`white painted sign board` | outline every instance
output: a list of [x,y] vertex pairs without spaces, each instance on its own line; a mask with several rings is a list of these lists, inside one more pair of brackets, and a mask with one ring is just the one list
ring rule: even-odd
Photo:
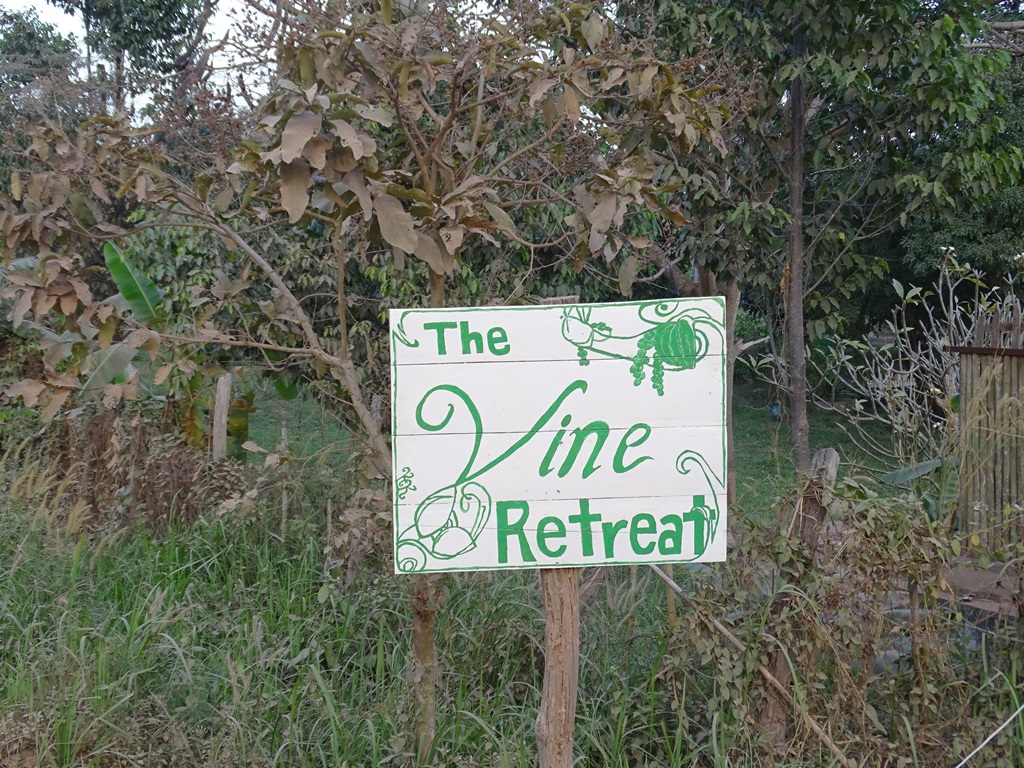
[[720,297],[606,304],[390,311],[396,572],[402,573],[724,560],[726,555],[724,302]]

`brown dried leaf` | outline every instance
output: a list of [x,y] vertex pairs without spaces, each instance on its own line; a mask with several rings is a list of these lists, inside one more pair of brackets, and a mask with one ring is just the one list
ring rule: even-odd
[[462,226],[449,226],[441,229],[440,233],[441,239],[449,253],[453,256],[455,256],[464,240],[465,230]]
[[347,122],[343,120],[332,120],[330,123],[340,143],[352,152],[354,159],[359,160],[363,155],[363,144],[357,131]]
[[653,83],[655,75],[659,72],[659,66],[652,64],[647,67],[641,75],[639,84],[638,95],[642,98],[651,94],[653,90]]
[[60,308],[62,313],[66,316],[70,316],[75,310],[78,304],[78,297],[74,292],[62,295],[60,299]]
[[305,160],[299,158],[289,163],[280,165],[281,183],[281,197],[282,205],[288,213],[290,223],[296,223],[303,215],[309,202],[308,188],[310,183],[310,169]]
[[55,305],[58,299],[57,295],[48,294],[38,290],[33,301],[33,312],[35,316],[36,322],[40,322],[45,316]]
[[143,347],[147,353],[151,362],[155,360],[159,355],[161,339],[159,334],[155,332],[151,332],[148,338],[143,345]]
[[597,12],[592,12],[582,23],[581,28],[588,45],[592,51],[598,47],[604,38],[607,30],[606,24],[603,18]]
[[109,348],[112,343],[116,327],[116,318],[110,317],[105,321],[101,322],[98,327],[98,344],[101,349]]
[[84,305],[90,305],[92,302],[92,296],[91,291],[85,283],[80,278],[71,278],[70,283],[75,293]]
[[373,201],[366,186],[362,169],[358,168],[348,172],[342,180],[342,184],[348,189],[355,194],[359,202],[362,212],[364,220],[368,221],[372,218],[373,212]]
[[110,199],[107,191],[101,180],[96,176],[91,176],[89,180],[90,189],[95,197],[99,198],[103,203],[110,204]]
[[13,326],[16,328],[20,326],[26,314],[32,306],[33,295],[34,291],[27,290],[20,293],[11,311],[10,318]]
[[133,330],[125,339],[123,343],[131,349],[137,349],[143,346],[148,340],[151,333],[148,329],[142,328]]
[[529,105],[531,110],[549,89],[555,85],[557,81],[552,78],[540,78],[531,83],[529,89]]
[[47,404],[40,413],[41,419],[45,425],[51,422],[71,393],[70,389],[58,389],[51,394]]
[[326,152],[332,145],[331,141],[321,136],[314,136],[306,145],[303,150],[303,155],[309,162],[312,167],[318,170],[323,169],[326,164]]
[[417,244],[414,252],[417,257],[426,262],[434,273],[441,275],[449,274],[454,268],[454,260],[452,256],[442,250],[431,236],[423,232],[416,232]]
[[571,124],[579,121],[580,117],[580,101],[575,88],[571,85],[567,83],[564,88],[559,100],[559,110]]
[[223,213],[227,211],[233,201],[234,195],[233,190],[229,187],[224,187],[215,197],[210,206],[214,212]]
[[166,364],[159,367],[155,373],[153,382],[155,386],[158,386],[166,380],[173,368],[173,364]]
[[383,108],[375,106],[365,105],[356,105],[354,109],[362,118],[375,122],[385,127],[390,127],[394,121],[394,117],[390,112]]
[[635,280],[638,268],[638,260],[636,254],[630,254],[625,260],[620,268],[618,277],[620,293],[625,297],[629,297],[633,283]]
[[320,131],[322,124],[322,118],[321,114],[305,110],[294,114],[288,121],[282,134],[280,147],[282,163],[290,163],[300,157],[307,142]]
[[44,382],[32,379],[26,379],[17,382],[8,388],[4,393],[8,397],[14,399],[21,397],[26,407],[32,407],[36,405],[39,399],[40,394],[45,390],[47,386]]
[[384,194],[376,197],[373,203],[379,226],[382,235],[387,242],[407,252],[416,253],[418,246],[418,240],[411,215],[405,211],[400,201],[397,198]]
[[69,388],[74,389],[79,387],[80,383],[76,374],[69,371],[59,372],[47,376],[47,381],[50,386],[54,387]]
[[42,287],[42,285],[30,272],[20,270],[12,271],[7,274],[7,281],[13,285],[29,287]]
[[588,218],[594,229],[602,232],[606,232],[610,226],[616,211],[616,199],[614,195],[610,194],[606,194],[601,196],[593,210],[588,212]]
[[103,390],[102,402],[103,406],[109,409],[117,405],[123,397],[123,385],[118,383],[113,383],[105,386]]

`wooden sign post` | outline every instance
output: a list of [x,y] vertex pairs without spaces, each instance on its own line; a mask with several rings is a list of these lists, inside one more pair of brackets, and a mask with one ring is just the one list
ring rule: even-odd
[[[577,574],[564,569],[601,565],[725,560],[726,490],[724,303],[719,297],[610,304],[391,311],[395,564],[397,573],[535,568],[556,570],[542,579],[548,621],[578,623]],[[575,641],[549,643],[542,705],[537,730],[544,768],[570,766],[578,659],[578,631]],[[571,702],[549,695],[550,690],[572,691]]]

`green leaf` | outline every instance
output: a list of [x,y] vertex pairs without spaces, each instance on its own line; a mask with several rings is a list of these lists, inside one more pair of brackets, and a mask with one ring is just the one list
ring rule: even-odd
[[104,248],[104,255],[107,266],[116,285],[129,306],[136,320],[144,325],[148,325],[164,320],[161,305],[164,297],[153,281],[137,270],[114,243],[107,243]]
[[125,376],[126,371],[137,350],[124,343],[119,343],[108,348],[99,350],[88,356],[83,367],[91,371],[86,380],[82,385],[83,395],[88,398],[93,398],[100,395],[104,387]]
[[879,478],[881,482],[891,485],[902,485],[927,474],[942,466],[942,460],[937,458],[911,466],[901,468],[892,472],[886,474]]

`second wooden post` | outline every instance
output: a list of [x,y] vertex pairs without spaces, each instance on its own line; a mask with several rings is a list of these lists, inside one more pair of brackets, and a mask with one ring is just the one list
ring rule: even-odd
[[580,620],[579,595],[579,570],[574,568],[541,569],[541,581],[545,611],[545,664],[542,697],[536,727],[540,768],[571,768],[573,760],[573,740],[579,676]]

